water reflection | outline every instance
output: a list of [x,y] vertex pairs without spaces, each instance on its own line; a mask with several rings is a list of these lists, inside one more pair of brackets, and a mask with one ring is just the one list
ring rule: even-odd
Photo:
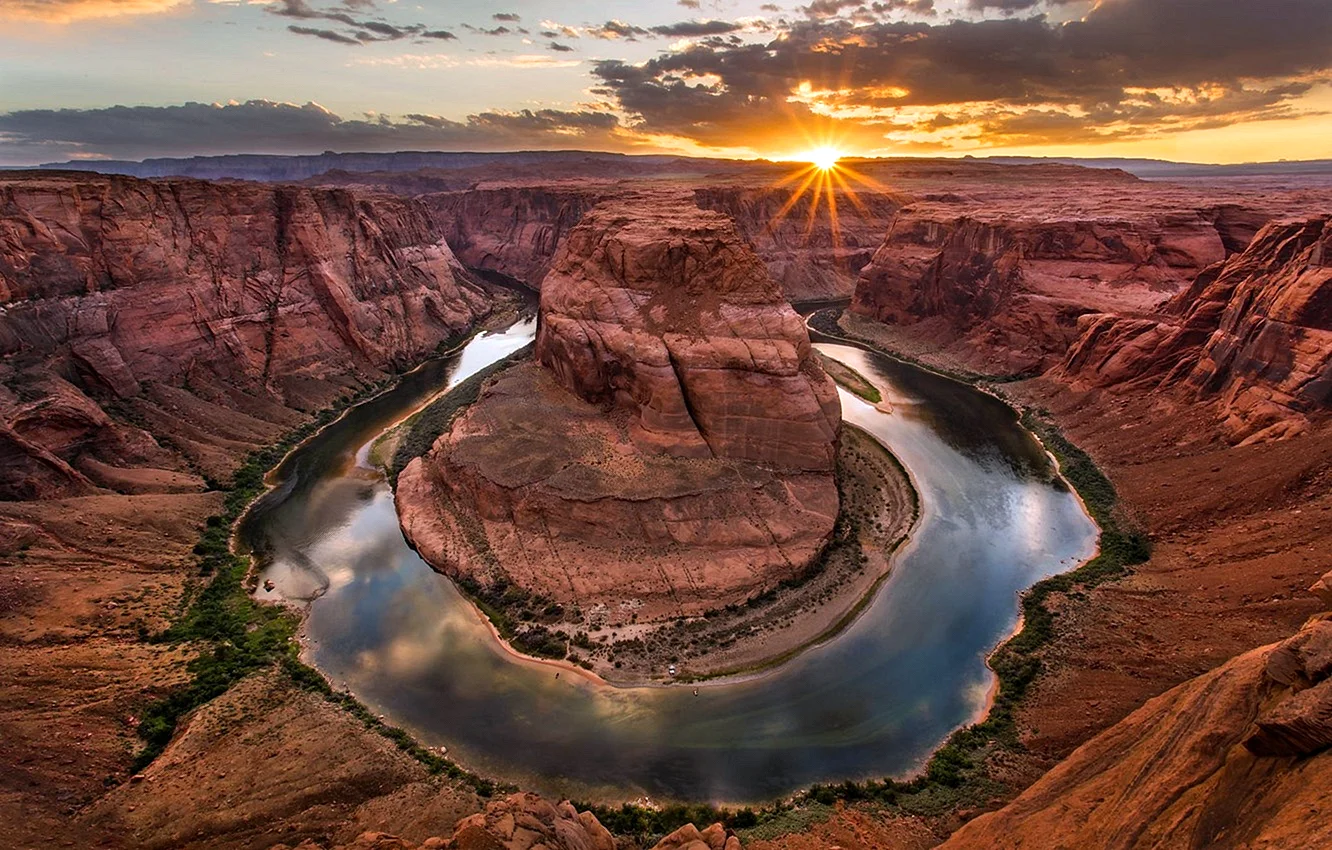
[[[499,646],[471,606],[404,544],[387,484],[363,465],[367,444],[383,427],[431,396],[424,384],[330,432],[292,456],[279,473],[285,483],[243,531],[266,563],[265,573],[288,598],[312,600],[308,628],[311,661],[371,705],[470,766],[549,793],[615,799],[644,795],[742,802],[775,796],[814,782],[907,773],[949,733],[982,710],[992,679],[982,659],[1016,622],[1016,592],[1089,556],[1096,533],[1071,495],[1050,484],[1045,455],[1002,403],[960,384],[848,346],[820,345],[821,350],[868,376],[893,405],[889,415],[844,392],[844,416],[888,444],[912,472],[922,492],[923,517],[913,541],[898,554],[893,574],[861,617],[836,638],[760,678],[693,688],[615,689],[512,657]],[[435,376],[435,387],[451,384],[527,342],[530,325],[476,341]]]

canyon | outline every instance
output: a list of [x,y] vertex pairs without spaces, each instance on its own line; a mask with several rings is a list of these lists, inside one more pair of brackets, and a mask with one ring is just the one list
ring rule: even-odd
[[[197,647],[143,640],[168,626],[200,583],[191,550],[241,459],[345,396],[365,391],[461,338],[511,302],[494,280],[540,289],[545,314],[535,362],[504,372],[440,439],[427,461],[472,475],[427,477],[425,460],[398,482],[408,502],[477,493],[502,561],[527,544],[520,522],[562,516],[586,536],[566,497],[594,492],[595,478],[556,484],[532,463],[552,448],[533,434],[559,420],[595,445],[563,459],[639,487],[638,470],[714,467],[716,491],[756,498],[742,512],[785,516],[792,543],[779,563],[721,558],[727,598],[741,600],[819,549],[836,515],[834,402],[787,300],[855,295],[840,324],[847,334],[957,374],[1004,378],[992,386],[1019,406],[1047,414],[1104,469],[1154,544],[1152,558],[1118,581],[1060,594],[1041,674],[1015,720],[1022,745],[996,768],[994,795],[926,815],[849,801],[782,837],[741,836],[753,847],[1088,846],[1317,846],[1328,818],[1317,795],[1326,767],[1325,601],[1307,591],[1332,565],[1332,436],[1329,431],[1328,187],[1313,180],[1162,183],[1070,166],[922,161],[859,162],[861,211],[841,192],[838,234],[806,200],[781,217],[783,166],[646,162],[607,179],[599,162],[425,163],[441,173],[322,174],[323,166],[271,175],[308,186],[52,173],[0,174],[0,633],[5,643],[0,721],[9,769],[0,782],[0,843],[28,847],[50,836],[124,846],[514,846],[520,807],[428,770],[338,705],[270,670],[250,677],[195,712],[141,779],[128,779],[142,706],[185,680]],[[600,847],[606,837],[586,812],[526,799],[533,831],[574,847]],[[670,295],[696,278],[737,294],[704,305],[717,324],[681,331],[674,297],[653,299],[646,279],[671,281]],[[741,357],[760,390],[737,396],[713,366]],[[732,846],[725,830],[696,830],[667,846]],[[403,518],[424,553],[457,531],[416,530]],[[484,450],[493,435],[541,449],[525,454]],[[703,608],[705,595],[660,606],[672,615]],[[793,410],[774,425],[745,406]],[[663,247],[653,227],[695,232]],[[620,490],[610,502],[638,507],[645,494]],[[631,207],[666,190],[672,203]],[[559,575],[541,593],[564,593]],[[723,321],[735,309],[754,323]]]
[[0,183],[0,338],[4,457],[0,493],[12,498],[56,498],[110,491],[155,492],[198,488],[203,477],[224,479],[233,458],[343,395],[413,363],[465,331],[490,310],[491,298],[464,271],[419,204],[389,198],[363,199],[342,191],[183,181],[161,184],[127,178],[47,176]]
[[492,379],[424,457],[411,462],[397,479],[397,503],[407,537],[436,568],[487,587],[512,584],[543,601],[592,611],[595,625],[610,628],[657,623],[737,604],[800,575],[828,544],[840,506],[833,474],[841,417],[836,388],[817,363],[801,320],[727,218],[677,198],[651,197],[597,205],[573,228],[543,282],[534,363],[521,364]]

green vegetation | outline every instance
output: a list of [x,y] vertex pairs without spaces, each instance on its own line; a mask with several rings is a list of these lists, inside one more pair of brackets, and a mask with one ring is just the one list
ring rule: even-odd
[[399,443],[388,470],[391,481],[395,486],[399,474],[414,459],[426,453],[434,443],[450,426],[455,416],[478,399],[483,385],[492,376],[531,356],[533,345],[528,345],[489,366],[468,378],[424,408],[404,423],[405,434]]
[[633,837],[646,845],[651,843],[650,838],[663,836],[691,822],[701,828],[719,822],[731,829],[750,829],[774,817],[781,811],[788,811],[790,806],[779,807],[775,806],[758,811],[748,807],[735,810],[717,808],[707,804],[672,804],[658,809],[626,804],[616,807],[574,802],[576,809],[591,811],[608,830],[617,835]]
[[[1043,442],[1101,530],[1098,554],[1074,572],[1051,577],[1033,586],[1022,598],[1023,629],[994,653],[989,662],[999,681],[993,706],[984,721],[957,731],[927,762],[924,771],[909,782],[889,779],[814,786],[790,801],[753,811],[757,828],[749,834],[767,839],[808,825],[803,814],[832,806],[839,801],[873,803],[892,811],[915,815],[939,815],[963,806],[980,805],[1005,791],[1004,784],[990,776],[989,758],[1003,751],[1018,751],[1022,746],[1018,738],[1017,710],[1043,668],[1040,652],[1054,637],[1055,613],[1046,605],[1055,594],[1079,595],[1086,590],[1127,574],[1131,567],[1150,558],[1150,540],[1121,514],[1115,489],[1087,453],[1066,438],[1043,411],[1026,410],[1021,423]],[[605,814],[629,835],[673,830],[680,813],[671,807],[657,812],[628,806]],[[729,813],[715,810],[704,817],[705,822],[728,821]]]
[[[193,552],[198,560],[200,576],[212,577],[187,603],[183,615],[164,632],[146,639],[196,648],[199,653],[186,665],[190,680],[145,707],[137,731],[145,745],[131,766],[134,773],[145,768],[166,748],[183,716],[222,694],[247,675],[267,669],[281,668],[296,686],[317,693],[356,716],[371,730],[383,735],[432,772],[468,782],[482,797],[507,788],[471,773],[417,743],[409,732],[383,723],[350,694],[335,692],[319,672],[299,661],[299,645],[292,639],[300,625],[297,616],[281,606],[260,604],[248,592],[249,559],[231,552],[230,541],[233,526],[266,489],[265,477],[293,448],[339,417],[342,410],[383,390],[386,384],[369,385],[315,415],[311,421],[285,435],[277,444],[252,452],[232,476],[220,514],[209,517]],[[459,346],[468,336],[457,339]]]
[[837,383],[864,400],[872,404],[878,404],[882,402],[882,394],[876,386],[855,369],[816,350],[816,358],[826,373]]
[[[925,816],[985,802],[1004,789],[989,773],[988,761],[998,751],[1020,749],[1015,712],[1043,667],[1039,654],[1054,635],[1055,615],[1046,604],[1054,594],[1074,594],[1121,576],[1150,556],[1149,541],[1120,514],[1115,489],[1086,453],[1065,438],[1044,413],[1028,410],[1021,420],[1045,444],[1101,529],[1100,554],[1074,572],[1041,581],[1022,597],[1023,630],[995,652],[990,661],[1000,683],[994,706],[984,721],[956,732],[932,757],[922,773],[911,781],[875,780],[814,786],[794,798],[757,809],[727,810],[705,805],[671,805],[658,809],[625,804],[618,807],[575,804],[592,812],[614,834],[643,838],[663,835],[687,823],[722,823],[756,838],[770,838],[826,819],[837,801],[873,803],[893,811]],[[212,577],[175,624],[151,640],[204,647],[187,667],[191,679],[145,709],[138,731],[146,744],[135,763],[135,771],[150,763],[168,744],[181,718],[253,672],[277,667],[298,687],[320,695],[357,717],[370,729],[385,736],[431,772],[468,782],[483,797],[509,788],[466,771],[418,743],[408,731],[385,724],[350,694],[335,691],[318,671],[300,662],[294,636],[298,619],[284,608],[256,603],[247,590],[248,559],[230,552],[231,527],[265,489],[264,476],[295,446],[337,417],[339,411],[381,388],[371,387],[320,414],[273,446],[253,452],[234,474],[221,514],[210,517],[194,550],[202,575]],[[584,632],[570,636],[546,626],[563,620],[566,612],[556,604],[501,581],[485,587],[466,579],[458,582],[504,637],[524,652],[563,658],[572,644],[585,649],[590,641]],[[413,417],[390,466],[394,479],[408,461],[427,450],[462,408],[476,400],[484,380],[529,354],[526,348],[475,375]],[[828,334],[842,336],[836,312],[822,311],[810,325],[831,324]],[[839,526],[837,539],[849,536],[855,529]],[[973,382],[982,376],[950,376]]]
[[187,666],[191,681],[146,707],[137,731],[146,745],[133,764],[136,771],[150,763],[168,744],[181,717],[221,694],[246,675],[269,666],[289,651],[298,623],[296,617],[280,607],[259,605],[250,597],[244,582],[249,569],[248,559],[234,554],[229,546],[232,527],[250,503],[265,491],[265,472],[277,464],[295,446],[338,416],[337,409],[327,409],[303,426],[291,432],[278,444],[252,452],[235,472],[221,514],[210,517],[193,552],[197,558],[201,575],[213,578],[195,595],[182,617],[162,633],[149,639],[159,642],[201,644],[204,648]]
[[989,375],[963,370],[955,370],[929,364],[903,353],[883,351],[874,340],[862,337],[841,327],[839,321],[844,311],[840,308],[828,308],[811,314],[807,319],[808,326],[817,332],[832,339],[859,343],[891,358],[960,382],[974,385],[1011,383],[1029,379],[1036,376],[1036,371],[1004,375]]

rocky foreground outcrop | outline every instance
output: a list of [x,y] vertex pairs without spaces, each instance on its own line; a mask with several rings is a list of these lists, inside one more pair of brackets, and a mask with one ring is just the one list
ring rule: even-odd
[[1080,321],[1081,335],[1054,376],[1080,387],[1128,389],[1178,388],[1191,398],[1217,401],[1227,438],[1235,442],[1287,437],[1307,429],[1310,417],[1332,405],[1332,219],[1326,216],[1306,221],[1274,223],[1265,228],[1244,252],[1208,269],[1156,316],[1090,315]]
[[[434,232],[429,212],[417,202],[330,190],[185,180],[150,181],[119,177],[43,175],[0,180],[0,497],[29,498],[81,494],[97,486],[131,490],[190,469],[220,476],[238,447],[265,442],[300,419],[299,411],[325,406],[343,393],[424,357],[490,310],[486,293],[466,280],[448,245]],[[145,466],[163,473],[137,476],[127,470]]]
[[[972,821],[943,845],[947,850],[1021,848],[1084,848],[1162,850],[1278,847],[1305,848],[1332,846],[1332,818],[1327,817],[1326,791],[1332,772],[1332,615],[1324,614],[1285,642],[1247,653],[1156,698],[1073,753],[1005,808]],[[1331,574],[1319,586],[1332,582]]]
[[816,556],[831,535],[839,500],[833,473],[841,412],[835,386],[816,363],[803,323],[726,217],[680,202],[655,198],[633,202],[611,202],[590,211],[573,231],[543,286],[536,364],[523,364],[490,381],[475,404],[398,478],[397,503],[405,532],[427,560],[441,570],[486,584],[513,582],[530,592],[584,608],[610,624],[695,614],[738,601],[796,575]]
[[[450,838],[430,837],[419,844],[384,832],[365,832],[350,843],[337,846],[331,850],[618,850],[615,839],[590,811],[578,811],[569,801],[553,804],[532,793],[521,793],[488,803],[484,811],[459,820]],[[689,823],[658,841],[650,850],[742,850],[741,840],[717,823],[701,830]],[[296,846],[295,850],[323,850],[324,845],[309,840]],[[272,850],[291,850],[288,845],[280,844]]]
[[1079,334],[1078,317],[1090,312],[1149,310],[1184,288],[1201,270],[1227,257],[1227,247],[1243,240],[1245,218],[1218,210],[1145,215],[1122,219],[1092,217],[1031,219],[1021,212],[985,213],[973,210],[959,217],[946,203],[909,206],[900,213],[856,285],[853,312],[895,326],[919,326],[940,345],[957,343],[973,366],[982,371],[1007,374],[1041,370],[1054,366]]

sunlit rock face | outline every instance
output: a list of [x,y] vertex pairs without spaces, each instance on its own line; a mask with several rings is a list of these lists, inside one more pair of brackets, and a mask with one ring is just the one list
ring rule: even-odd
[[1328,410],[1332,397],[1332,219],[1323,217],[1301,222],[1274,223],[1263,229],[1244,252],[1203,272],[1155,318],[1131,318],[1115,315],[1093,315],[1081,320],[1081,335],[1056,374],[1077,386],[1125,388],[1176,387],[1197,398],[1217,401],[1227,435],[1234,441],[1253,441],[1290,436],[1307,429],[1309,417]]
[[495,378],[426,455],[406,467],[398,482],[398,506],[406,533],[430,563],[447,572],[489,583],[503,579],[557,600],[602,609],[609,621],[650,620],[697,613],[744,599],[797,574],[816,556],[831,534],[839,506],[833,470],[841,410],[835,387],[815,362],[804,325],[727,218],[672,199],[609,202],[591,211],[572,233],[544,283],[535,363],[520,365]]
[[[729,216],[740,236],[756,250],[779,288],[792,301],[850,296],[860,270],[868,263],[903,200],[903,196],[883,191],[862,191],[853,199],[839,190],[835,209],[819,194],[817,199],[808,191],[792,199],[790,188],[736,185],[694,189],[694,203],[701,208]],[[600,202],[632,196],[634,189],[595,181],[572,181],[553,185],[498,186],[424,195],[421,200],[439,220],[441,231],[459,258],[470,267],[501,273],[539,290],[564,242],[585,214]]]
[[1246,653],[1153,699],[1082,746],[1004,808],[969,822],[942,846],[948,850],[1042,847],[1324,847],[1332,843],[1332,821],[1310,815],[1321,810],[1332,766],[1332,623],[1324,613],[1286,641]]
[[299,421],[291,409],[310,410],[329,404],[349,389],[420,359],[489,310],[487,294],[463,278],[448,246],[435,234],[429,212],[413,201],[332,190],[179,180],[156,181],[90,175],[0,179],[0,410],[6,424],[0,430],[0,496],[43,497],[90,492],[95,482],[121,487],[129,479],[108,469],[146,464],[178,471],[184,464],[135,425],[109,418],[103,408],[134,410],[134,419],[189,457],[189,465],[224,478],[232,458]]
[[596,209],[570,237],[569,244],[542,288],[542,323],[537,342],[537,357],[567,389],[589,402],[606,403],[633,413],[632,432],[635,443],[680,457],[733,458],[797,469],[831,470],[840,408],[834,385],[815,362],[802,319],[783,299],[760,260],[739,238],[728,217],[687,207],[663,210],[618,203]]
[[857,283],[852,311],[889,325],[926,327],[943,345],[961,340],[970,360],[983,371],[1001,373],[1039,371],[1053,366],[1078,336],[1078,317],[1090,312],[1150,310],[1180,290],[1204,268],[1226,257],[1226,240],[1242,239],[1243,227],[1226,218],[1224,239],[1217,212],[1066,220],[1030,217],[1032,210],[958,216],[935,204],[903,209]]

